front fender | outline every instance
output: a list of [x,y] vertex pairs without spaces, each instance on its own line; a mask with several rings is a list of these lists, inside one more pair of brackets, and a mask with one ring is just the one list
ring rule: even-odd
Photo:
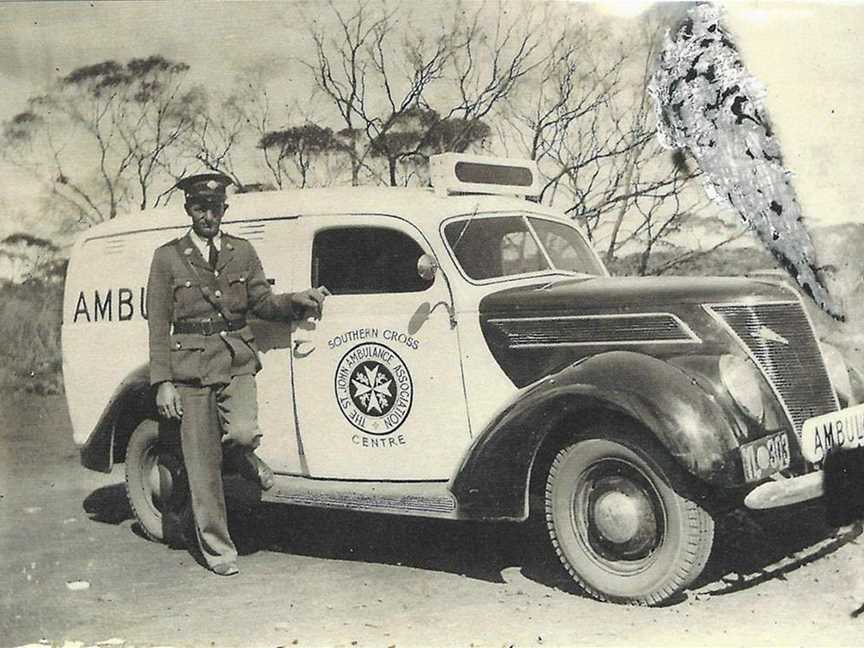
[[574,434],[599,411],[626,416],[638,423],[657,438],[684,469],[702,480],[718,485],[733,486],[739,479],[740,466],[730,451],[737,447],[734,422],[715,399],[682,370],[654,357],[632,352],[616,351],[596,355],[533,384],[523,390],[475,440],[452,482],[452,490],[463,514],[469,517],[524,519],[527,515],[527,489],[532,463],[545,438],[563,422],[574,426]]
[[[125,455],[125,443],[128,439],[128,431],[121,427],[122,420],[136,420],[152,409],[152,392],[149,380],[149,367],[145,365],[135,370],[126,377],[115,390],[103,411],[96,425],[87,440],[80,449],[80,459],[82,466],[95,471],[110,473],[116,457]],[[118,439],[118,428],[127,435]],[[123,446],[118,448],[118,442]]]

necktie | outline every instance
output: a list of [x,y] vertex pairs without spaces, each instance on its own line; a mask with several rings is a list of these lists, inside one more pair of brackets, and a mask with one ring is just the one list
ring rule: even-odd
[[215,270],[218,259],[218,251],[216,247],[212,238],[208,240],[208,262],[211,268]]

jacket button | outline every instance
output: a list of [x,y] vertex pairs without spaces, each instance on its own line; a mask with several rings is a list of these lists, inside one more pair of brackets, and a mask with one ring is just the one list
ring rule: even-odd
[[222,294],[221,290],[216,290],[214,294],[218,298],[222,296]]
[[244,275],[243,277],[240,277],[240,281],[241,283],[245,283],[246,279]]
[[188,288],[191,287],[191,281],[186,281],[184,286]]
[[218,278],[220,273],[218,272],[220,271],[216,270],[214,272],[214,277]]
[[224,338],[225,337],[227,336],[227,332],[223,330],[224,331],[220,331],[220,336]]
[[176,348],[180,349],[181,347],[181,343],[179,342],[176,343]]

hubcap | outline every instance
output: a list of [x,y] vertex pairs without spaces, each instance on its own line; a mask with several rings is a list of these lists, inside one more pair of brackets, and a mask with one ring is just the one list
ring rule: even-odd
[[614,462],[614,467],[604,463],[591,474],[583,485],[587,494],[587,501],[582,500],[587,520],[587,535],[591,548],[603,558],[614,561],[627,560],[638,560],[648,557],[660,542],[662,531],[662,507],[654,491],[641,475],[632,467]]
[[625,543],[631,540],[639,531],[642,514],[640,506],[643,500],[617,491],[609,491],[598,497],[594,507],[594,519],[599,533],[605,538],[614,543]]

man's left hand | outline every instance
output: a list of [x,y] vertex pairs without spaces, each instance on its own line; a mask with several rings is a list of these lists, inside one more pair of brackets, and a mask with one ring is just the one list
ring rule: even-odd
[[323,286],[316,288],[311,288],[301,292],[293,293],[291,300],[293,305],[305,309],[307,316],[311,316],[321,320],[323,313],[323,305],[326,297],[331,294],[329,290]]

